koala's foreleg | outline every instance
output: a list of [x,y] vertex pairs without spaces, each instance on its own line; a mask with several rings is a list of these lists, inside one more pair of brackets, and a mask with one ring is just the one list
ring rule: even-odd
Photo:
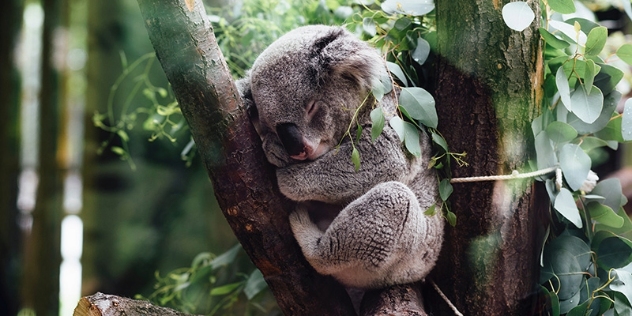
[[417,280],[400,279],[403,271],[396,271],[400,262],[409,260],[413,248],[417,247],[419,236],[426,236],[426,217],[421,209],[414,193],[403,183],[392,181],[379,184],[343,209],[324,233],[320,231],[310,219],[306,209],[300,209],[289,216],[293,232],[307,260],[321,274],[332,275],[345,285],[357,287],[377,287],[389,284],[412,282]]

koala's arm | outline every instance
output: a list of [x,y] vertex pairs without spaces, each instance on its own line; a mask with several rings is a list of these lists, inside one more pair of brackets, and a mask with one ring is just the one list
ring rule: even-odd
[[396,134],[389,126],[385,126],[384,131],[375,141],[371,141],[370,126],[364,128],[360,140],[354,144],[360,153],[361,165],[357,172],[351,159],[352,145],[347,139],[336,149],[332,150],[314,161],[290,165],[286,167],[277,169],[277,177],[281,192],[289,198],[296,201],[314,200],[329,203],[347,203],[357,198],[379,183],[390,181],[400,181],[409,174],[410,162],[403,150],[401,142]]

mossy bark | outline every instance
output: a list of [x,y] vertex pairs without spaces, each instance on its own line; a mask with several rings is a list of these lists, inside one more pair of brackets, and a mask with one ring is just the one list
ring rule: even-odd
[[[452,166],[452,177],[464,177],[509,174],[514,170],[526,170],[531,153],[532,143],[530,123],[540,110],[542,71],[541,50],[537,19],[526,30],[519,32],[509,29],[502,19],[502,6],[509,1],[461,0],[436,2],[438,49],[438,57],[436,99],[441,131],[453,152],[466,152],[469,165],[464,167]],[[533,295],[537,285],[542,223],[539,219],[542,209],[535,201],[534,180],[528,179],[454,185],[454,192],[450,199],[451,209],[457,216],[457,227],[448,227],[441,256],[432,277],[460,311],[470,315],[515,315],[532,313]],[[533,10],[539,13],[539,1],[527,1]],[[438,314],[449,313],[446,307],[441,307]]]

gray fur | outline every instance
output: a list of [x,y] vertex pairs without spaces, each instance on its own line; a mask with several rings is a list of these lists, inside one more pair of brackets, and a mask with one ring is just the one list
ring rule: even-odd
[[[373,142],[370,135],[371,123],[369,114],[374,102],[370,94],[372,83],[386,73],[385,63],[374,49],[340,27],[308,26],[294,30],[277,40],[258,57],[248,75],[237,83],[244,101],[250,109],[252,121],[262,139],[264,151],[269,162],[276,166],[278,185],[283,195],[300,203],[289,219],[294,234],[306,258],[319,273],[333,276],[348,287],[376,288],[422,280],[434,266],[441,247],[444,221],[440,215],[427,216],[422,213],[437,201],[437,180],[434,171],[427,168],[430,152],[429,139],[421,138],[422,157],[416,158],[407,153],[394,130],[387,123],[382,134]],[[357,120],[364,127],[360,139],[354,144],[361,154],[361,169],[356,172],[350,158],[352,149],[350,139],[344,135],[351,122],[353,115],[364,101]],[[310,219],[310,212],[329,212],[327,205],[342,210],[323,226]],[[394,92],[383,98],[380,104],[390,111],[395,110],[396,98]],[[317,105],[310,111],[312,103]]]

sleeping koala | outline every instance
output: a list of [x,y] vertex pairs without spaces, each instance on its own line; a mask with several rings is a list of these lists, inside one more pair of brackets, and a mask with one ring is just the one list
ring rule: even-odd
[[[386,115],[396,112],[396,95],[394,90],[377,103],[371,93],[371,87],[379,78],[388,75],[385,63],[375,50],[340,27],[306,26],[290,32],[269,46],[258,58],[246,77],[237,83],[254,125],[261,138],[267,160],[277,167],[277,178],[280,191],[289,199],[299,202],[296,210],[289,217],[292,230],[307,260],[319,273],[332,276],[348,287],[378,288],[422,280],[434,266],[442,244],[444,221],[440,215],[428,216],[423,212],[437,201],[437,180],[434,171],[427,168],[430,152],[429,139],[421,138],[422,157],[414,157],[406,152],[396,132],[387,124],[378,138],[372,142],[370,112],[374,106],[382,106]],[[357,111],[357,124],[363,127],[360,139],[352,141],[345,133],[351,125],[351,135],[355,135],[356,122],[352,122]],[[354,145],[362,156],[360,169],[356,171],[350,157]],[[327,212],[333,208],[337,210],[327,219]]]

